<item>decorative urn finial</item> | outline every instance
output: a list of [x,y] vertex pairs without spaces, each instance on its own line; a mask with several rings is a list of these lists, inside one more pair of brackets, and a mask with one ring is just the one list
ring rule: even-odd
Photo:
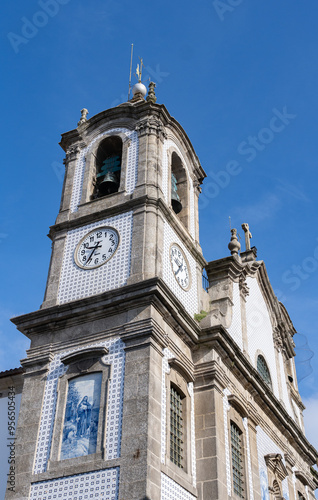
[[150,82],[148,88],[148,95],[146,99],[149,103],[150,102],[156,103],[157,97],[156,99],[155,90],[156,84],[154,82]]
[[228,247],[231,253],[231,255],[236,256],[238,256],[238,252],[239,252],[241,247],[240,243],[237,238],[237,231],[234,227],[232,230],[231,228],[231,240],[229,244],[228,243]]
[[78,126],[86,122],[87,121],[87,117],[88,111],[86,108],[83,108],[81,111],[81,117],[78,123]]

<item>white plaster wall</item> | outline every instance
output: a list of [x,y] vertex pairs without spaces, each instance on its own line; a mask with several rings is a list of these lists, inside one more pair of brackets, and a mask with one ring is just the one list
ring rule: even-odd
[[278,376],[276,364],[272,327],[268,311],[261,291],[256,278],[247,277],[247,284],[249,288],[249,294],[247,297],[246,307],[247,325],[248,351],[251,361],[255,368],[257,368],[257,353],[259,350],[264,357],[268,366],[270,372],[274,394],[279,400]]
[[288,393],[287,383],[285,374],[283,357],[281,352],[279,352],[278,355],[279,359],[280,371],[281,380],[282,394],[282,399],[286,409],[290,416],[295,420],[295,418],[291,405]]
[[[195,260],[186,248],[180,239],[168,223],[165,220],[164,225],[164,241],[163,264],[163,278],[166,283],[174,294],[180,301],[191,316],[199,312],[196,268],[196,264]],[[191,285],[190,289],[186,291],[180,287],[173,273],[170,261],[170,254],[169,256],[170,246],[173,243],[177,243],[181,248],[185,254],[189,263],[191,275]]]
[[[266,463],[264,457],[269,453],[281,454],[285,466],[284,453],[279,447],[267,434],[260,426],[256,426],[257,436],[257,441],[258,459],[260,475],[261,483],[261,500],[269,500],[267,468]],[[283,497],[287,500],[293,500],[295,499],[290,499],[288,489],[288,482],[286,477],[282,482]]]
[[243,350],[242,322],[241,315],[241,303],[240,298],[239,283],[233,283],[233,301],[234,305],[232,308],[232,322],[228,330],[229,333],[235,342],[237,343],[241,350]]

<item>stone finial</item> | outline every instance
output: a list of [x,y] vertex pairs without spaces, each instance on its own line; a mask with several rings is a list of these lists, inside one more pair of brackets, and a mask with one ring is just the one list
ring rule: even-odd
[[231,228],[231,240],[228,246],[229,250],[231,251],[231,255],[236,256],[238,256],[238,252],[240,251],[241,246],[239,241],[238,240],[237,235],[237,231],[234,227],[232,230]]
[[154,82],[150,82],[148,88],[148,95],[146,99],[149,103],[150,102],[156,103],[157,97],[156,99],[155,90],[156,84]]
[[250,231],[249,230],[249,226],[247,223],[243,223],[242,226],[241,226],[245,234],[245,241],[246,251],[250,250],[251,249],[250,240],[252,237],[252,235]]
[[87,121],[87,117],[88,111],[86,108],[83,108],[81,111],[81,117],[78,123],[78,126],[86,122]]

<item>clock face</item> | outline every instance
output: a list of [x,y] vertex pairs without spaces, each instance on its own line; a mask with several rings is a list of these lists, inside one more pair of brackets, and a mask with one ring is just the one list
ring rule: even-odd
[[181,249],[177,244],[172,244],[170,248],[170,260],[173,273],[176,280],[182,289],[186,291],[190,288],[191,280],[190,270],[188,262],[184,253]]
[[75,263],[82,269],[91,269],[99,267],[106,263],[115,253],[119,245],[119,234],[116,229],[109,227],[100,227],[92,231],[82,238],[75,249],[74,256]]

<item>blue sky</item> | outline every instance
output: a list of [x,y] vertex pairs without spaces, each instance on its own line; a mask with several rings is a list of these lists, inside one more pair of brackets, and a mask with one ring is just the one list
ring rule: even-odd
[[138,56],[143,56],[146,68],[143,75],[155,81],[157,98],[181,124],[187,133],[208,176],[204,183],[200,216],[201,245],[207,261],[228,256],[229,216],[242,235],[241,224],[248,221],[259,259],[264,260],[274,289],[287,308],[296,328],[297,362],[301,393],[308,406],[308,433],[318,448],[318,441],[314,431],[310,431],[318,404],[318,347],[317,324],[318,294],[317,164],[318,68],[316,63],[318,3],[313,0],[304,3],[248,0],[151,2],[56,0],[3,1],[1,8],[2,74],[1,83],[3,99],[1,107],[2,148],[0,232],[0,340],[0,370],[17,367],[29,343],[9,321],[9,317],[37,310],[43,299],[51,247],[47,234],[58,213],[63,176],[63,151],[59,146],[60,134],[76,127],[83,106],[89,110],[89,117],[126,100],[131,42],[135,45],[135,64]]

